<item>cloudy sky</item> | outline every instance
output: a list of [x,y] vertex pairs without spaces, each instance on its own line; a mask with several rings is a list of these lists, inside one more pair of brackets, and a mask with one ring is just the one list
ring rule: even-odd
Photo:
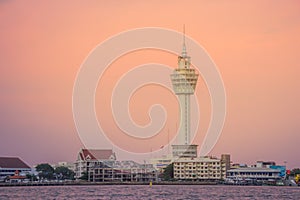
[[[300,108],[299,104],[300,92],[300,81],[298,77],[300,73],[300,4],[297,0],[255,1],[151,1],[31,1],[0,0],[0,156],[19,156],[30,164],[45,162],[74,161],[79,150],[83,145],[77,133],[73,118],[72,107],[72,93],[77,74],[83,61],[96,46],[115,34],[132,29],[147,27],[159,27],[182,32],[182,25],[185,24],[186,34],[203,46],[217,65],[225,85],[227,100],[227,113],[224,127],[220,139],[209,154],[218,156],[223,153],[230,153],[233,161],[250,164],[258,160],[273,160],[280,164],[286,162],[289,167],[300,167],[298,151],[300,138]],[[111,84],[130,69],[129,65],[139,65],[143,63],[159,62],[176,68],[177,56],[149,51],[135,52],[114,62],[104,78],[100,81],[99,86],[107,83]],[[148,92],[137,93],[129,105],[132,115],[137,124],[147,123],[147,110],[151,105],[151,101],[176,102],[176,98],[172,94],[161,92],[160,99],[152,97],[160,90],[149,85]],[[103,94],[100,89],[96,96],[96,107],[99,120],[110,116],[103,106]],[[203,99],[208,98],[207,90],[203,81],[199,80],[196,93],[203,93]],[[172,136],[175,130],[174,120],[167,120],[168,126]],[[200,127],[207,127],[209,117],[204,117]],[[204,101],[208,106],[203,106],[204,113],[209,111],[209,100]],[[115,131],[108,121],[106,131]],[[122,143],[123,146],[131,146],[135,144]],[[114,87],[110,86],[105,89],[109,92]],[[182,41],[178,41],[179,49]],[[158,143],[155,148],[162,144]]]

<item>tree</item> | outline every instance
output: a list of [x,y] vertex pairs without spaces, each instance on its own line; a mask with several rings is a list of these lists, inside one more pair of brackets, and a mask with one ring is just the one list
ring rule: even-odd
[[300,174],[300,169],[298,168],[296,168],[292,170],[290,174],[290,175],[294,176],[298,174]]
[[163,179],[167,181],[172,180],[174,177],[174,172],[173,167],[174,167],[173,163],[172,163],[168,165],[165,169],[163,173]]
[[60,167],[56,167],[55,171],[54,169],[55,174],[59,176],[61,180],[62,179],[69,179],[73,180],[74,178],[75,173],[67,167],[63,166],[58,166]]
[[49,179],[49,180],[53,179],[53,175],[54,171],[53,167],[47,163],[43,163],[36,166],[36,171],[37,171],[40,173],[38,174],[40,178]]
[[37,181],[37,177],[33,174],[26,174],[26,178],[30,180],[31,181]]
[[78,179],[84,180],[88,180],[88,173],[85,171],[86,172],[82,172],[82,176]]

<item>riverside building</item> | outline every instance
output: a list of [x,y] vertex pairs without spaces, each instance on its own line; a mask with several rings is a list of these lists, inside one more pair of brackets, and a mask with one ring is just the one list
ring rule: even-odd
[[247,181],[275,181],[286,178],[286,166],[282,166],[276,165],[276,163],[272,161],[257,161],[256,164],[251,166],[252,167],[247,167],[246,165],[238,167],[232,168],[231,169],[227,171],[227,177],[229,180],[238,181],[242,181],[240,180]]
[[13,176],[17,173],[18,174],[23,174],[23,175],[31,173],[32,170],[31,169],[28,165],[19,158],[15,157],[0,157],[0,181],[4,181],[7,177]]
[[114,152],[110,149],[81,149],[79,153],[78,154],[77,159],[75,163],[75,178],[80,178],[83,174],[84,173],[88,173],[90,166],[94,166],[94,165],[103,161],[112,161],[116,160],[116,157]]
[[174,179],[179,180],[210,181],[214,181],[221,180],[226,178],[226,171],[228,170],[228,166],[230,166],[230,155],[222,155],[220,160],[219,158],[213,157],[205,156],[207,157],[189,158],[180,158],[174,161]]
[[78,155],[77,160],[75,163],[75,174],[77,179],[81,177],[86,172],[88,181],[93,182],[139,182],[156,181],[158,176],[157,171],[152,164],[140,164],[136,162],[130,160],[122,161],[117,161],[115,153],[111,150],[105,149],[81,149]]
[[272,179],[273,180],[277,180],[281,179],[280,174],[280,170],[278,169],[274,169],[262,167],[241,167],[243,168],[230,169],[227,173],[227,177],[228,179],[237,180],[254,180],[267,181]]
[[90,165],[88,176],[88,181],[95,182],[144,182],[157,181],[158,176],[157,171],[152,164],[140,164],[133,161],[128,160],[126,161],[103,161]]

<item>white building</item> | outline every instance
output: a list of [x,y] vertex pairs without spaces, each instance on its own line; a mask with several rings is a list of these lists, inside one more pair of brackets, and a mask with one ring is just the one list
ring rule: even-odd
[[110,149],[81,149],[79,153],[78,154],[77,159],[75,163],[75,178],[80,178],[83,174],[85,171],[86,173],[89,171],[89,167],[101,162],[102,161],[112,161],[116,160],[116,157],[114,152]]
[[88,173],[88,181],[95,182],[142,182],[157,181],[158,174],[156,169],[150,164],[140,164],[136,162],[128,160],[124,161],[118,161],[113,160],[109,161],[101,161],[90,165]]
[[203,180],[212,181],[221,180],[225,178],[226,178],[226,166],[228,166],[228,161],[230,164],[230,156],[229,155],[227,157],[222,156],[222,158],[224,158],[229,159],[229,160],[224,160],[213,157],[188,158],[180,158],[174,161],[174,179],[181,180]]
[[263,167],[243,167],[241,168],[231,169],[227,171],[227,177],[228,179],[237,180],[259,180],[264,181],[273,180],[277,180],[281,178],[280,175],[280,170]]
[[172,163],[173,161],[173,157],[169,155],[167,155],[160,157],[156,158],[152,158],[150,161],[150,162],[157,171],[158,169],[158,172],[162,173],[166,167]]
[[277,164],[273,161],[257,161],[256,163],[256,167],[261,168],[269,168],[270,166],[274,166]]
[[31,173],[31,168],[24,162],[19,158],[15,157],[0,157],[0,181],[4,181],[4,179],[10,176],[14,176],[16,172],[19,174],[25,175],[26,174]]

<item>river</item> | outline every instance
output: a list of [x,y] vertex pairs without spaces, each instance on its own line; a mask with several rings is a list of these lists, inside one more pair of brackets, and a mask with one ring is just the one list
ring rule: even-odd
[[35,186],[13,187],[0,187],[0,199],[55,199],[114,199],[122,199],[131,200],[135,199],[142,200],[151,199],[155,200],[172,199],[228,199],[232,200],[239,199],[270,199],[274,200],[287,199],[300,199],[300,187],[292,187],[258,186],[227,186],[217,185],[213,186],[197,185],[153,185],[152,187],[145,185],[96,185],[94,186]]

